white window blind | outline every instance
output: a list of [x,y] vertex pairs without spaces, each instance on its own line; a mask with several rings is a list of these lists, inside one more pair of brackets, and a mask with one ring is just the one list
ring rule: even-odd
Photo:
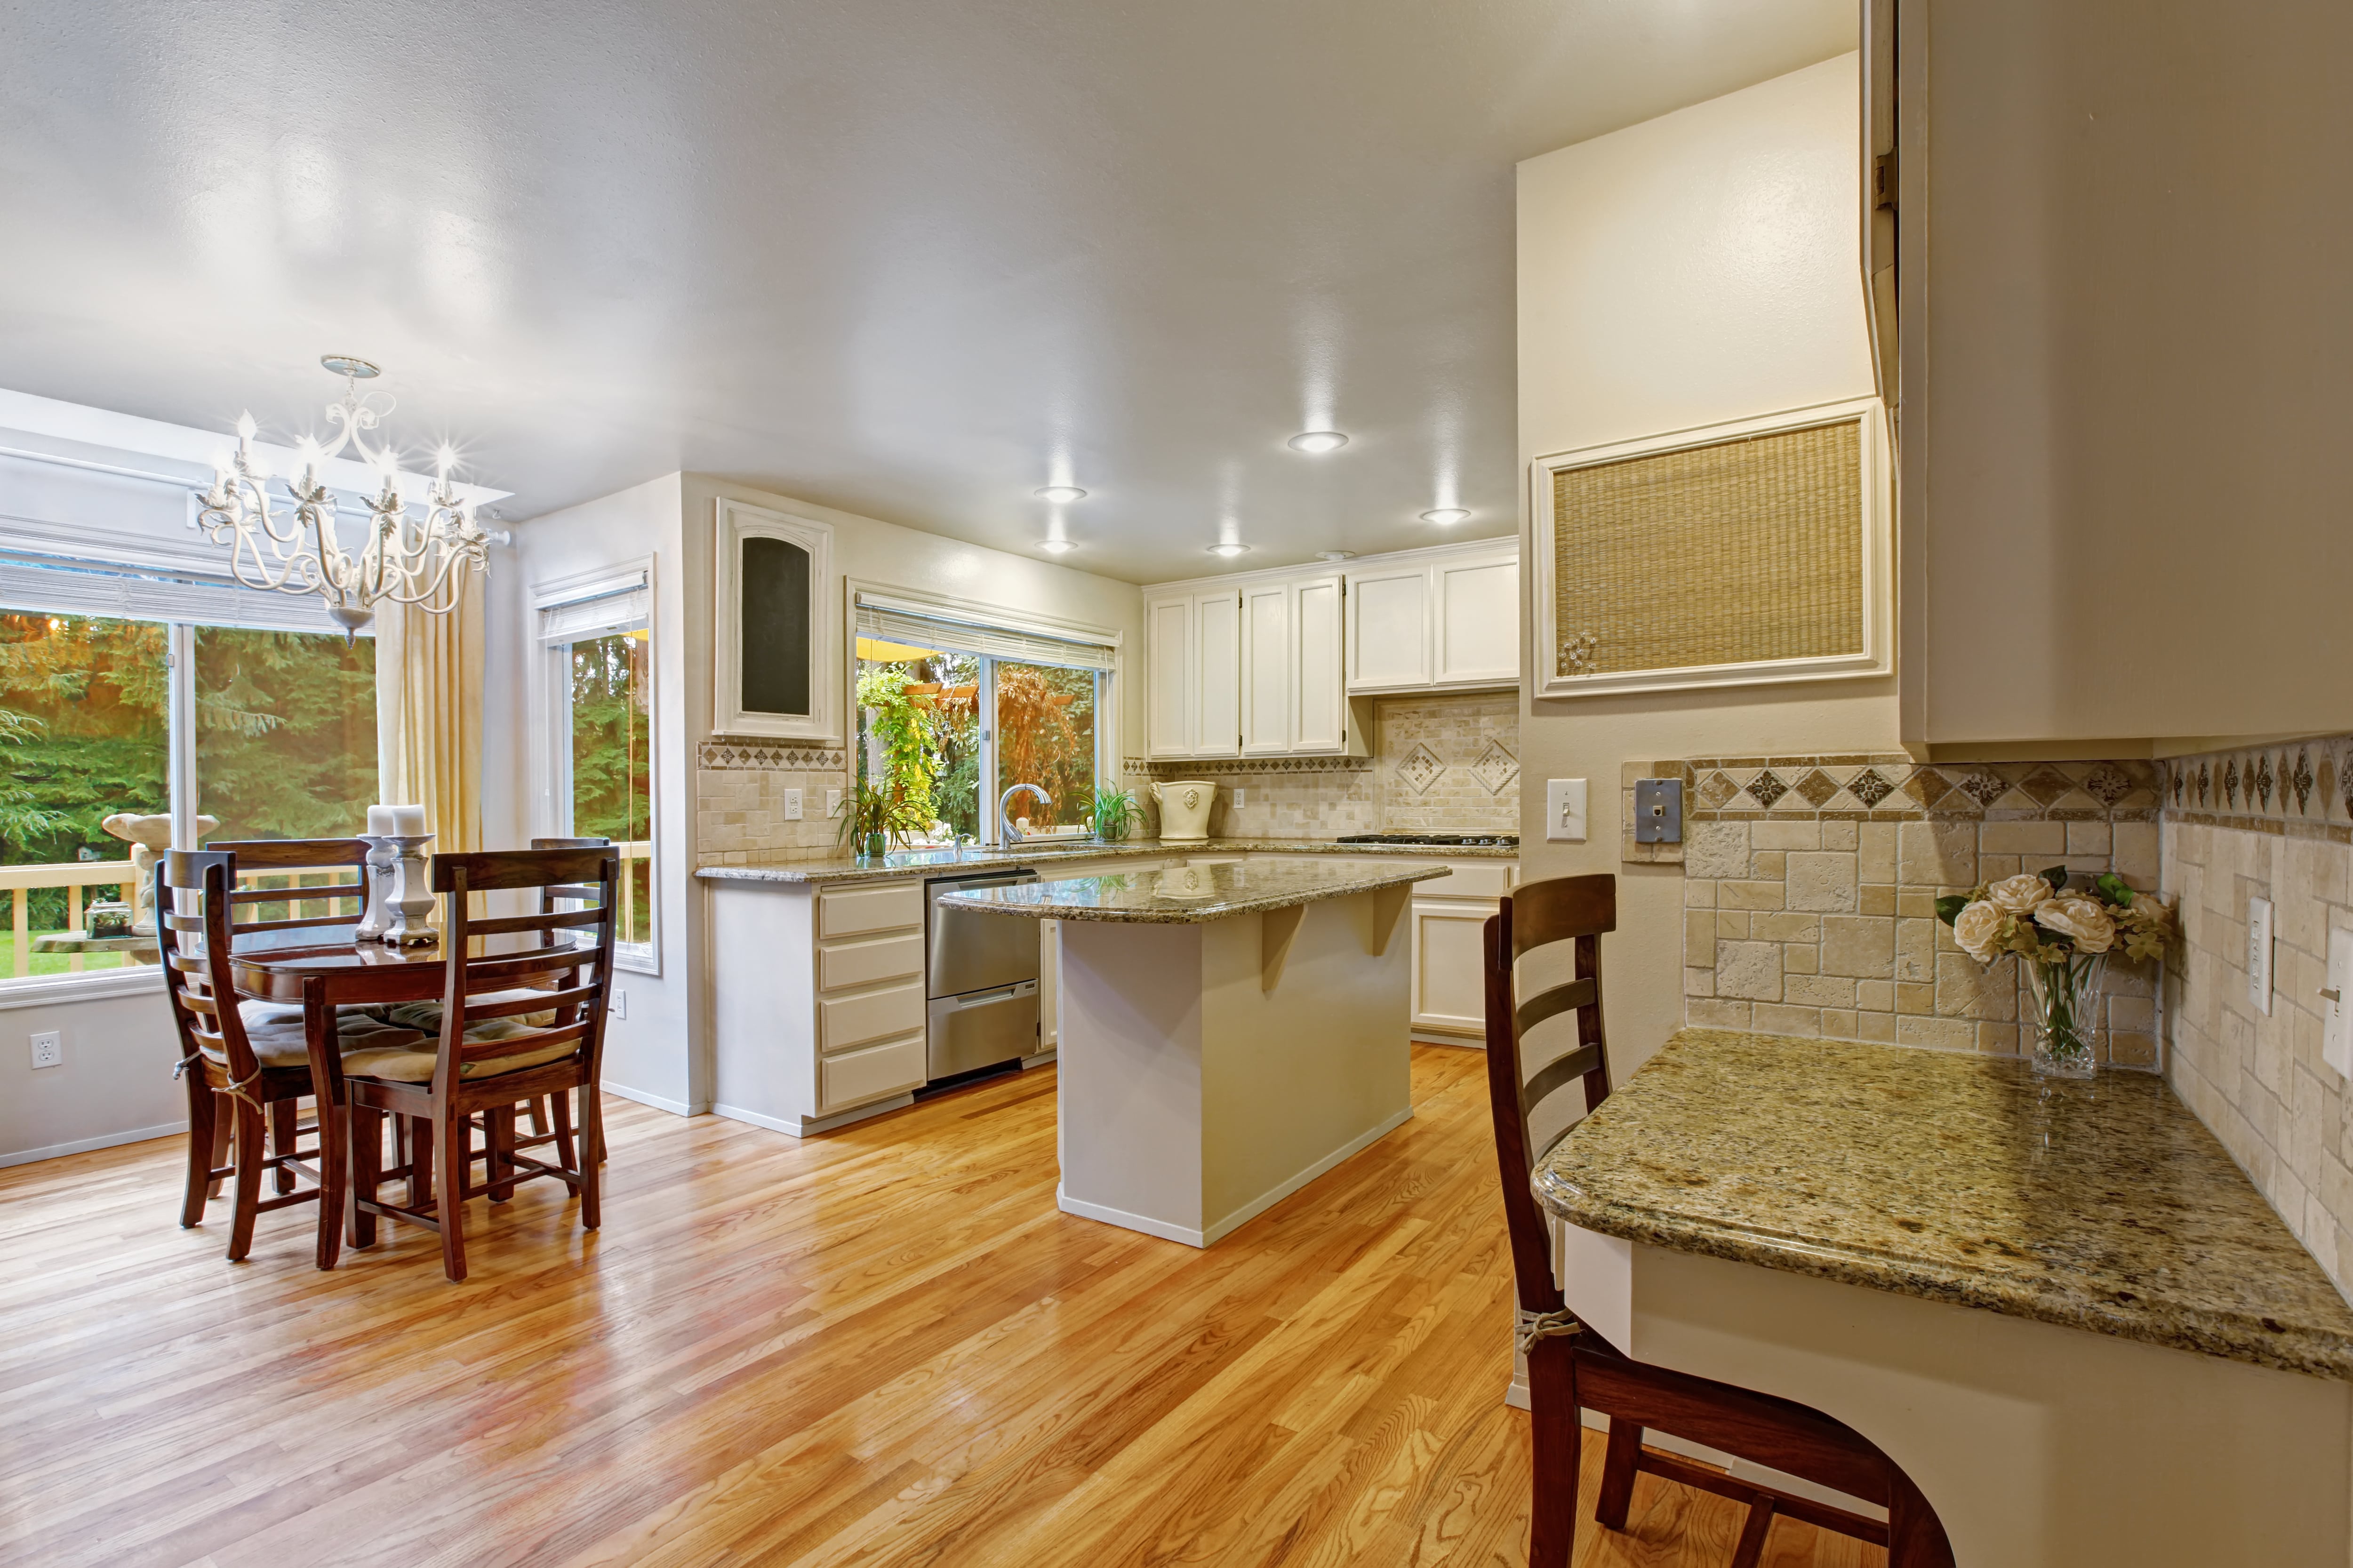
[[1102,670],[1115,669],[1116,647],[1107,643],[1086,639],[1079,633],[1065,637],[964,618],[947,608],[920,610],[883,601],[871,601],[861,594],[856,614],[856,630],[860,637],[906,645],[976,654],[1018,662]]
[[327,616],[322,597],[246,589],[229,583],[100,561],[57,559],[5,552],[0,554],[0,609],[310,633],[342,633],[343,629]]
[[540,638],[544,643],[564,643],[638,629],[649,625],[650,590],[641,583],[635,586],[539,607]]

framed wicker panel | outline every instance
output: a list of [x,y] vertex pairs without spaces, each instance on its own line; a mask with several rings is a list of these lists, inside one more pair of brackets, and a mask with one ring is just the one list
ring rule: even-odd
[[1537,459],[1531,471],[1538,639],[1536,695],[1548,697],[1880,675],[1891,668],[1888,472],[1882,405],[1866,399]]

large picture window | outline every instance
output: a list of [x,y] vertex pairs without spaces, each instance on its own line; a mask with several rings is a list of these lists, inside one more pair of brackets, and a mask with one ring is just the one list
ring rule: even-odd
[[649,568],[641,566],[596,575],[588,582],[543,587],[537,595],[549,724],[545,742],[545,820],[553,836],[607,838],[620,849],[625,893],[618,915],[617,963],[643,971],[658,970],[659,957],[653,787],[653,674]]

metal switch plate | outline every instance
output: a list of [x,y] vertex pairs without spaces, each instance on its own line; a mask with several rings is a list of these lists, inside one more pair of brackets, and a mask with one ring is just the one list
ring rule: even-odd
[[1681,779],[1641,779],[1635,783],[1634,806],[1635,812],[1634,840],[1638,843],[1681,843],[1683,837],[1684,784]]

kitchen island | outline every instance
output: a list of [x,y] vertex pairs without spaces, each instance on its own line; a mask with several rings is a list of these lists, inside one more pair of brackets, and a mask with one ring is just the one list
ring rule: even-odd
[[1430,865],[1228,862],[1017,884],[945,895],[943,905],[1061,923],[1058,1118],[1061,1175],[1058,1203],[1064,1211],[1201,1247],[1208,1246],[1410,1118],[1408,979],[1401,927],[1413,883],[1446,875]]
[[2023,1060],[1827,1040],[1683,1029],[1538,1166],[1536,1195],[1565,1226],[1560,1267],[1569,1308],[1638,1358],[1808,1403],[1856,1427],[1904,1467],[1943,1519],[1962,1568],[2246,1563],[2343,1566],[2353,1527],[2353,1310],[2211,1135],[2155,1075],[2114,1071],[2083,1082],[2040,1080]]

